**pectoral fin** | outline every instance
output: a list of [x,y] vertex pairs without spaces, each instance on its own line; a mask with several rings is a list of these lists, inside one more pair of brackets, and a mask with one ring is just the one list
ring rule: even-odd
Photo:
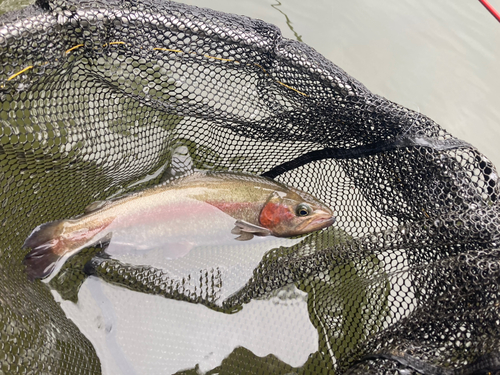
[[241,241],[246,241],[251,239],[255,236],[253,234],[246,232],[241,232],[241,235],[235,238],[236,240]]
[[266,236],[271,235],[271,231],[266,228],[255,225],[242,220],[238,220],[235,222],[235,226],[230,233],[241,235],[235,239],[243,241],[252,239],[254,235],[259,236]]

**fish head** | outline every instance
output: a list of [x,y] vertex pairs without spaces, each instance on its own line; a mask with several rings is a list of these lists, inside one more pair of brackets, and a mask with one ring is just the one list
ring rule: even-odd
[[260,224],[271,231],[272,235],[279,237],[288,237],[310,233],[327,227],[333,224],[335,220],[333,212],[330,208],[312,196],[303,192],[294,189],[287,192],[274,192],[267,201],[260,213],[259,220]]

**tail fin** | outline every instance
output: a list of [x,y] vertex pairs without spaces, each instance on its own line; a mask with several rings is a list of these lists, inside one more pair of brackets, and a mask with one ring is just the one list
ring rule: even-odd
[[28,277],[31,281],[38,278],[43,278],[49,275],[54,270],[56,262],[60,259],[61,256],[55,252],[55,247],[58,243],[58,227],[62,220],[57,221],[49,222],[41,225],[34,229],[24,243],[22,248],[29,248],[33,249],[26,255],[23,262],[26,266],[26,270]]

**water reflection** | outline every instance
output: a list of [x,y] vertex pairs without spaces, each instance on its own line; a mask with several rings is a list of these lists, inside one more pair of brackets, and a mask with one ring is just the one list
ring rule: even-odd
[[68,317],[75,321],[94,346],[102,362],[103,373],[134,373],[121,371],[124,357],[141,373],[172,373],[198,365],[200,370],[207,371],[217,366],[237,347],[244,347],[261,358],[271,354],[294,367],[303,365],[311,353],[318,351],[318,335],[315,328],[310,324],[304,293],[297,292],[297,297],[286,303],[278,304],[268,300],[255,300],[244,306],[239,313],[230,315],[217,312],[203,306],[135,292],[132,299],[129,290],[106,283],[96,278],[89,278],[80,289],[78,305],[67,301],[60,301]]
[[[298,243],[302,239],[292,239],[271,237],[256,237],[249,241],[236,241],[231,233],[231,229],[234,225],[234,219],[222,213],[216,213],[211,217],[220,224],[219,230],[210,232],[205,236],[196,238],[190,237],[190,241],[170,243],[165,248],[161,247],[147,251],[133,248],[123,248],[118,244],[110,249],[106,249],[106,253],[114,260],[132,266],[144,266],[150,269],[155,268],[161,270],[184,294],[196,297],[202,295],[206,298],[210,295],[211,299],[219,306],[231,295],[243,287],[252,276],[253,272],[262,259],[263,255],[275,248],[292,246]],[[193,244],[199,240],[198,245]]]

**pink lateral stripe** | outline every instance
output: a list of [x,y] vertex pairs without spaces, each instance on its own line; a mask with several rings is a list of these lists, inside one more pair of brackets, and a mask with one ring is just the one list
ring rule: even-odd
[[193,219],[193,215],[197,215],[201,218],[213,213],[213,207],[203,202],[191,202],[188,200],[185,201],[171,204],[162,205],[160,204],[153,208],[146,210],[141,210],[130,214],[124,215],[118,220],[119,224],[119,228],[125,228],[143,224],[163,222],[166,224],[171,221],[180,221],[185,220],[187,225],[189,223],[189,219]]

